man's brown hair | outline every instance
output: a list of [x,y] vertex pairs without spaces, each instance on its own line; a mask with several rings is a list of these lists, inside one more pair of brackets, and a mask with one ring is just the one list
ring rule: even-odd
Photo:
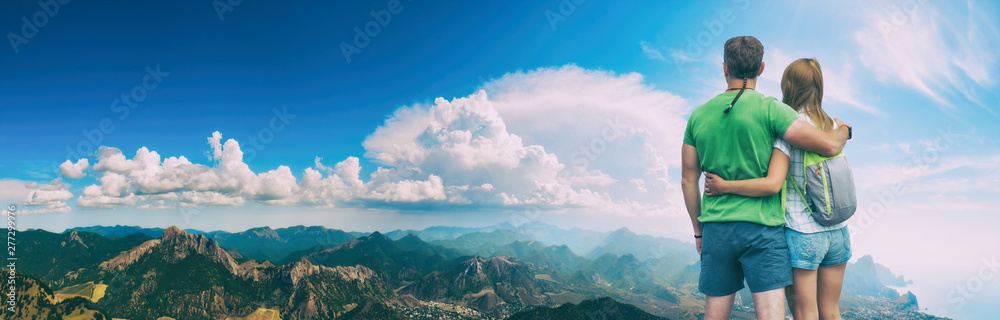
[[737,36],[726,41],[724,48],[724,60],[728,69],[730,78],[735,79],[752,79],[757,77],[762,62],[763,54],[763,46],[759,40],[752,36]]

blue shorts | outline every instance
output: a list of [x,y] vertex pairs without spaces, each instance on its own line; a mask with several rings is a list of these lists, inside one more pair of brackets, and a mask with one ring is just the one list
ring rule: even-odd
[[785,287],[792,284],[792,269],[785,237],[785,226],[771,227],[749,222],[711,222],[702,224],[701,272],[699,279],[699,291],[708,296],[726,296],[734,293],[743,288],[744,278],[751,292],[762,292]]
[[787,228],[785,234],[791,255],[792,267],[801,269],[816,270],[820,267],[827,267],[839,265],[848,262],[852,255],[849,232],[846,227],[838,229],[813,233],[803,233]]

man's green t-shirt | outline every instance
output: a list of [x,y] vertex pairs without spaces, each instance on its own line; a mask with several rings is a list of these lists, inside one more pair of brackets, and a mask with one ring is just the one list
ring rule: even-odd
[[[781,137],[798,116],[792,108],[772,97],[767,97],[753,90],[746,90],[728,114],[723,112],[738,92],[721,93],[695,110],[688,120],[683,143],[696,147],[702,171],[714,173],[726,180],[744,180],[766,177],[776,137]],[[770,226],[779,226],[785,223],[780,195],[761,197],[748,197],[731,194],[718,196],[704,197],[700,222],[718,222],[745,221]]]

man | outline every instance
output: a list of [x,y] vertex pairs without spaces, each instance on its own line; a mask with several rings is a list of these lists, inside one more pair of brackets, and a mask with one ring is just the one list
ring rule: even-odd
[[692,222],[702,268],[699,281],[699,290],[706,295],[705,319],[729,319],[736,292],[742,289],[745,278],[751,292],[758,319],[784,319],[784,287],[792,284],[791,262],[784,235],[784,215],[780,195],[753,198],[730,194],[702,199],[698,182],[703,171],[712,172],[727,180],[742,180],[766,177],[775,139],[781,137],[794,146],[830,157],[839,153],[846,143],[849,129],[836,119],[841,129],[822,132],[800,118],[794,110],[773,97],[767,97],[755,91],[756,79],[764,70],[762,43],[751,35],[731,38],[725,43],[723,69],[729,89],[697,108],[689,118],[682,148],[682,189],[686,206]]

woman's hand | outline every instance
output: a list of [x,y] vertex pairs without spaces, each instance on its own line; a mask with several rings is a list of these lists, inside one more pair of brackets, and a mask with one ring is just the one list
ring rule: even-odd
[[727,189],[727,181],[715,174],[709,172],[705,172],[705,183],[704,187],[706,196],[717,196],[729,193]]

